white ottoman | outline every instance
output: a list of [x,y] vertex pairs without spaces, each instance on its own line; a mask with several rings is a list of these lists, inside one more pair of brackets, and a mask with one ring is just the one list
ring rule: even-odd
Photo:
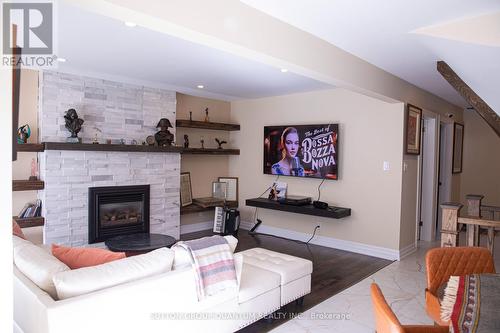
[[240,252],[244,257],[244,263],[248,264],[274,272],[281,276],[281,307],[311,292],[311,276],[313,268],[312,262],[309,260],[260,248],[254,248]]

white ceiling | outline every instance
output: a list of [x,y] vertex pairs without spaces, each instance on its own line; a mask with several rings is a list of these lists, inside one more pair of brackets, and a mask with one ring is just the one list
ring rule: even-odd
[[242,2],[327,41],[391,73],[457,105],[466,107],[467,104],[440,75],[436,70],[436,61],[443,60],[449,64],[462,79],[500,115],[500,0],[379,0],[241,0]]
[[[58,56],[68,60],[64,63],[60,63],[58,70],[68,72],[138,83],[165,87],[176,91],[199,96],[229,100],[280,95],[328,88],[332,86],[290,72],[282,73],[280,69],[233,55],[140,27],[130,28],[120,21],[90,12],[63,2],[58,2]],[[205,86],[204,90],[196,88],[200,84]]]

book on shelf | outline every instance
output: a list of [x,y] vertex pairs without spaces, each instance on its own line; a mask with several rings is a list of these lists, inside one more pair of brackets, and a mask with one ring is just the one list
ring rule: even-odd
[[20,212],[18,216],[20,218],[28,218],[41,216],[41,207],[42,205],[41,200],[38,199],[35,203],[27,203]]

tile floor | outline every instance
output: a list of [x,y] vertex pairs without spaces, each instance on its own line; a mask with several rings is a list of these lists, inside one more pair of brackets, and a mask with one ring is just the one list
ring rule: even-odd
[[[439,246],[439,242],[420,242],[417,251],[404,259],[391,264],[349,288],[306,311],[301,316],[286,322],[272,331],[274,333],[316,332],[357,333],[371,333],[375,332],[374,319],[369,291],[371,282],[378,283],[387,300],[402,324],[434,324],[425,313],[425,300],[424,291],[426,286],[425,263],[425,252],[432,247]],[[498,245],[495,250],[495,266],[500,268],[500,248]]]

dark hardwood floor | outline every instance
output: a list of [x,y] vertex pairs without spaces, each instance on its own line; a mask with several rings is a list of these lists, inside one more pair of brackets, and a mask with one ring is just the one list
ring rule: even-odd
[[[305,296],[303,304],[298,305],[293,302],[281,309],[273,318],[279,318],[271,320],[263,319],[239,331],[247,333],[252,332],[266,332],[292,318],[298,313],[305,311],[356,283],[391,263],[392,261],[311,244],[307,245],[293,241],[265,235],[251,235],[245,230],[239,230],[237,252],[256,247],[260,247],[308,259],[313,262],[313,267],[311,293]],[[210,230],[181,235],[181,239],[186,240],[209,236],[213,234]]]

